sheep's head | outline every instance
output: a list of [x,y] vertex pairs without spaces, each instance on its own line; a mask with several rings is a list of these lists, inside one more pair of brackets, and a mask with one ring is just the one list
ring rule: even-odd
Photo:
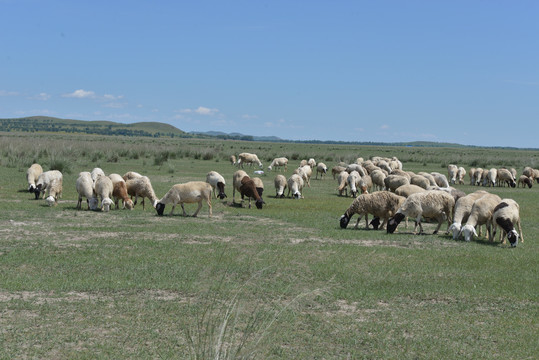
[[476,231],[474,227],[471,225],[465,225],[461,230],[459,234],[459,237],[461,233],[465,240],[465,241],[469,242],[472,238],[474,236],[478,236]]
[[453,232],[452,233],[453,240],[455,240],[459,237],[461,229],[461,223],[460,223],[454,222],[456,223],[451,224],[448,230],[449,231]]
[[53,196],[49,196],[45,199],[46,203],[50,206],[52,206],[56,205],[56,200]]
[[510,183],[510,186],[513,188],[517,187],[516,186],[516,182],[512,180]]
[[340,219],[340,227],[344,229],[345,228],[346,228],[351,218],[346,214],[343,214]]
[[507,238],[508,238],[511,245],[511,247],[516,247],[518,243],[519,235],[516,231],[516,230],[513,229],[507,233]]
[[108,198],[106,198],[102,200],[102,209],[104,212],[108,212],[109,211],[111,206],[113,203],[112,199]]
[[265,203],[261,197],[260,199],[256,200],[255,204],[257,208],[258,209],[262,209],[263,205],[264,203],[265,205]]
[[218,197],[222,200],[228,196],[223,192],[220,192],[218,195]]
[[91,211],[92,210],[96,210],[98,206],[98,201],[97,197],[93,197],[89,199],[88,200],[88,205]]
[[34,192],[35,198],[36,200],[40,198],[39,197],[41,192],[42,185],[40,184],[38,185],[37,185],[33,192]]
[[376,218],[373,218],[369,224],[370,225],[372,225],[374,230],[378,230],[378,229],[380,225],[380,218],[378,217],[374,217]]
[[293,198],[296,199],[300,199],[301,197],[301,193],[298,191],[297,191],[293,194]]
[[30,186],[29,184],[28,192],[33,193],[35,189],[35,187],[32,183]]
[[387,233],[394,233],[399,224],[405,217],[405,215],[401,213],[397,213],[397,214],[389,219],[387,225]]
[[161,216],[163,215],[165,207],[165,204],[158,202],[155,207],[156,210],[158,215]]
[[128,199],[124,201],[124,207],[128,209],[128,210],[132,210],[134,206],[133,201],[130,199]]

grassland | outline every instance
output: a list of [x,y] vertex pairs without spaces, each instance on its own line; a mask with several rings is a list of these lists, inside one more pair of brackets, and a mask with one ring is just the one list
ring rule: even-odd
[[[209,170],[219,171],[229,183],[235,169],[228,161],[228,155],[246,151],[256,152],[265,164],[275,156],[288,156],[293,167],[302,158],[313,157],[331,167],[339,161],[353,162],[357,156],[398,156],[407,171],[443,171],[449,162],[469,167],[511,166],[521,171],[525,165],[539,167],[539,151],[516,150],[373,147],[221,141],[26,134],[0,135],[0,358],[52,358],[56,359],[115,358],[166,358],[349,359],[366,358],[431,359],[435,358],[534,359],[539,351],[538,252],[537,248],[539,184],[530,189],[497,188],[488,190],[520,203],[525,242],[514,249],[482,238],[466,244],[444,235],[413,235],[410,228],[391,235],[378,231],[339,229],[339,218],[353,199],[337,196],[334,179],[314,180],[302,200],[274,199],[273,174],[264,177],[266,206],[261,210],[232,206],[232,189],[227,185],[227,201],[214,200],[212,219],[204,206],[197,218],[178,216],[158,217],[153,209],[116,210],[106,213],[76,210],[75,180],[79,172],[99,166],[108,174],[133,170],[148,175],[159,197],[175,183],[203,179]],[[53,167],[64,172],[64,194],[58,206],[50,208],[26,192],[25,168],[37,160],[46,170]],[[469,193],[477,188],[462,184],[458,188]],[[191,214],[196,205],[185,206]]]

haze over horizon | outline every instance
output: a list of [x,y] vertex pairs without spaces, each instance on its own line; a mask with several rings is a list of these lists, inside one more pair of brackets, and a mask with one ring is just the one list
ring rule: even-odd
[[215,131],[296,140],[398,142],[426,141],[456,143],[465,145],[537,148],[539,104],[539,47],[535,45],[539,27],[539,3],[531,1],[512,2],[506,1],[487,2],[363,1],[261,2],[219,1],[154,3],[117,1],[72,2],[0,0],[0,30],[3,35],[0,62],[0,118],[41,116],[86,120],[106,120],[124,123],[153,121],[167,123],[187,132]]

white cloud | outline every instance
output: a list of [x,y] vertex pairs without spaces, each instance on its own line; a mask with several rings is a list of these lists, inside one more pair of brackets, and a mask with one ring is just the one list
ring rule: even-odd
[[390,127],[387,125],[385,124],[381,126],[380,129],[385,130],[389,129]]
[[253,115],[245,114],[241,116],[244,119],[250,120],[251,119],[258,119],[258,116],[257,115]]
[[41,93],[40,93],[31,98],[32,99],[46,101],[50,99],[51,97],[51,95],[43,92]]
[[123,95],[119,95],[119,96],[109,94],[105,94],[104,96],[103,94],[103,98],[106,100],[118,100],[123,98],[124,97]]
[[112,102],[104,105],[103,106],[107,108],[116,108],[114,109],[122,108],[126,105],[125,103],[113,102]]
[[96,96],[95,92],[91,91],[88,91],[81,89],[77,90],[76,90],[72,93],[62,95],[63,97],[72,98],[95,98]]
[[18,92],[8,91],[4,90],[0,90],[0,96],[18,96],[19,94]]
[[196,109],[183,109],[179,111],[182,113],[187,113],[185,114],[195,113],[201,115],[214,115],[220,112],[219,111],[218,109],[213,109],[201,106],[200,106]]
[[285,120],[281,118],[281,119],[278,120],[273,122],[265,122],[264,125],[265,127],[272,128],[281,127],[285,125]]

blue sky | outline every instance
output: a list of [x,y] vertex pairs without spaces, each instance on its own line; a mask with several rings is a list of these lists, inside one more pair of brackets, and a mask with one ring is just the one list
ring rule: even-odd
[[85,120],[107,120],[125,123],[152,121],[169,123],[185,131],[217,131],[279,136],[284,139],[362,141],[433,141],[485,146],[539,147],[539,2],[533,1],[237,1],[58,1],[0,0],[0,118],[42,115]]

